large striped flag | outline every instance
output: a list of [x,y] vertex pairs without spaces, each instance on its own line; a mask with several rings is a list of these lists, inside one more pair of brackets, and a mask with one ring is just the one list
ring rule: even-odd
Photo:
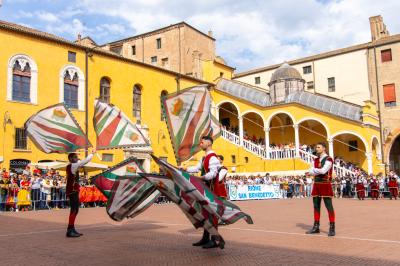
[[168,95],[163,100],[163,107],[169,132],[178,164],[179,163],[186,160],[199,151],[199,143],[202,136],[208,135],[216,139],[220,134],[220,127],[218,121],[211,115],[211,98],[207,85],[202,85],[182,90],[181,92]]
[[183,191],[169,178],[165,176],[161,175],[151,174],[141,174],[143,173],[139,174],[148,180],[166,197],[177,205],[193,225],[196,229],[202,227],[208,231],[211,235],[220,236],[218,232],[215,224],[209,219],[210,215],[199,203],[194,201]]
[[138,173],[145,172],[135,157],[131,157],[126,160],[106,171],[105,171],[91,178],[92,182],[108,199],[106,211],[111,218],[117,221],[121,221],[125,218],[133,218],[145,210],[153,204],[160,194],[152,184],[151,182],[141,177]]
[[91,144],[68,108],[62,103],[43,109],[28,119],[25,124],[25,128],[30,138],[40,150],[46,153],[64,153],[73,152],[78,149],[91,147]]
[[149,142],[136,125],[118,108],[109,104],[96,100],[95,103],[95,111],[93,121],[97,139],[97,149],[121,148],[126,147],[131,147],[150,146]]
[[217,221],[213,220],[215,227],[218,223],[223,224],[231,224],[242,218],[249,224],[253,224],[252,218],[247,214],[241,211],[240,208],[231,202],[217,196],[212,192],[209,189],[206,185],[196,177],[184,171],[180,170],[166,162],[152,155],[153,158],[162,170],[169,177],[171,177],[174,182],[180,189],[180,190],[185,192],[186,196],[192,200],[192,202],[198,202],[210,215],[207,219],[212,219],[217,218]]

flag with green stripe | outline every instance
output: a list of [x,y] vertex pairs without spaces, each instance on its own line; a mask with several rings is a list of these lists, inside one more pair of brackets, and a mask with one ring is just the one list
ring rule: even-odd
[[[166,162],[152,155],[153,158],[163,172],[172,179],[174,183],[178,186],[180,190],[185,192],[186,197],[190,198],[193,203],[200,204],[205,211],[204,214],[210,214],[206,217],[217,226],[217,224],[231,224],[240,219],[244,219],[249,224],[253,224],[252,218],[247,214],[241,211],[239,207],[231,202],[215,195],[203,182],[198,179],[198,177],[192,176],[187,172],[180,170]],[[195,208],[195,205],[191,205]]]
[[178,93],[170,94],[166,96],[162,99],[163,105],[163,109],[176,158],[179,163],[186,160],[199,151],[199,144],[201,137],[207,135],[216,138],[220,135],[220,127],[218,121],[211,115],[211,97],[208,89],[208,85],[200,85],[183,90]]
[[95,110],[93,120],[95,130],[97,138],[97,149],[104,149],[128,147],[136,147],[149,146],[149,142],[138,127],[118,108],[115,106],[96,100],[95,103]]
[[138,175],[144,171],[139,162],[133,157],[131,157],[126,160],[106,171],[92,177],[91,181],[108,199],[106,211],[111,218],[117,221],[121,221],[125,218],[133,218],[151,206],[156,200],[161,193],[147,180]]
[[210,219],[207,219],[211,216],[209,212],[204,209],[202,205],[188,197],[185,192],[180,189],[180,187],[175,184],[173,180],[163,175],[161,175],[141,173],[141,175],[148,180],[165,196],[171,201],[175,203],[181,210],[189,220],[196,229],[202,227],[206,230],[212,235],[219,236],[219,234],[216,227]]
[[46,153],[66,153],[73,152],[79,149],[91,147],[92,146],[85,134],[67,107],[62,103],[43,109],[28,119],[25,124],[25,128],[29,137],[36,146],[37,148]]

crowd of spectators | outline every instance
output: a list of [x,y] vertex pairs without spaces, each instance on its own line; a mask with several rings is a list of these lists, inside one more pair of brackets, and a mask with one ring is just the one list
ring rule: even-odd
[[[238,186],[243,185],[258,185],[260,184],[275,185],[279,186],[280,192],[283,198],[298,198],[311,197],[311,193],[313,180],[311,176],[304,175],[284,176],[271,176],[268,174],[264,176],[258,175],[243,176],[245,175],[231,175],[227,177],[226,185],[234,185]],[[391,170],[388,176],[378,175],[377,176],[373,175],[360,174],[352,177],[348,175],[346,176],[336,176],[332,181],[332,185],[335,197],[341,198],[344,197],[352,198],[356,196],[356,183],[363,183],[365,190],[365,195],[370,195],[370,186],[372,181],[375,180],[379,184],[380,196],[389,195],[388,185],[390,177],[394,176],[397,180],[398,187],[400,184],[400,178]]]
[[[0,211],[26,211],[30,210],[67,208],[68,204],[66,197],[66,178],[53,169],[40,169],[36,167],[32,170],[29,166],[22,172],[7,171],[5,168],[0,172]],[[80,184],[84,187],[92,187],[88,182],[88,178],[83,178]],[[101,204],[101,202],[94,202],[92,203],[85,203],[85,206],[93,206],[97,204]]]

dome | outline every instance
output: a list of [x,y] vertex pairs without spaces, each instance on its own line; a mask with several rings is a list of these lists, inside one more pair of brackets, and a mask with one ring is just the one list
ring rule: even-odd
[[289,80],[293,79],[302,80],[302,77],[300,73],[293,67],[286,63],[284,63],[273,73],[271,77],[270,84],[280,80]]

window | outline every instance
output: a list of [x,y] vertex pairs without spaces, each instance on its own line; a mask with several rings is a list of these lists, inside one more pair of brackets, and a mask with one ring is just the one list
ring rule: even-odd
[[164,113],[163,104],[164,99],[167,97],[168,93],[168,92],[164,90],[161,92],[160,101],[161,117],[161,121],[165,121],[165,117]]
[[12,100],[17,101],[26,102],[30,102],[30,89],[31,75],[31,71],[30,66],[28,62],[23,62],[26,64],[22,65],[18,60],[16,60],[13,68],[12,91]]
[[7,78],[6,99],[9,101],[15,101],[34,104],[38,104],[37,97],[37,92],[38,70],[37,66],[33,59],[25,55],[21,54],[17,54],[8,59],[7,74]]
[[330,77],[329,79],[328,77],[328,92],[335,92],[335,79],[334,77]]
[[314,82],[312,81],[308,82],[307,83],[307,89],[309,90],[314,89]]
[[156,43],[157,49],[161,49],[161,38],[157,38],[156,41]]
[[156,64],[157,62],[157,56],[153,56],[152,58],[151,56],[151,62],[152,64]]
[[231,160],[234,165],[236,162],[236,156],[235,155],[231,155]]
[[255,84],[260,84],[261,82],[261,81],[260,77],[255,77]]
[[141,123],[141,97],[142,91],[140,85],[135,85],[133,89],[133,117],[137,118],[136,119],[136,123],[139,124]]
[[391,49],[385,49],[387,50],[382,50],[381,53],[381,62],[387,62],[392,61],[392,54]]
[[162,65],[163,67],[167,67],[168,65],[168,58],[162,58]]
[[136,47],[134,44],[132,47],[131,45],[132,51],[132,55],[135,56],[136,54]]
[[110,51],[118,54],[121,54],[122,50],[122,45],[116,45],[111,47],[110,46]]
[[397,106],[396,105],[396,97],[395,88],[395,84],[387,84],[383,86],[384,101],[385,107]]
[[224,73],[222,72],[220,72],[220,76],[218,77],[222,78],[224,75]]
[[304,66],[303,69],[303,74],[311,74],[312,72],[312,70],[311,65],[309,66]]
[[77,109],[78,107],[78,86],[79,88],[78,79],[78,74],[75,72],[71,78],[70,72],[67,71],[64,76],[64,101],[65,103],[68,107]]
[[249,163],[249,158],[248,157],[244,157],[245,161],[245,163]]
[[76,53],[71,51],[68,51],[68,62],[76,63]]
[[15,128],[15,143],[14,148],[16,149],[27,150],[27,138],[25,128]]
[[113,160],[113,154],[104,153],[103,155],[102,153],[102,161],[107,162],[112,162]]
[[100,79],[100,96],[99,100],[106,103],[110,103],[110,82],[108,78],[104,77]]
[[348,142],[349,148],[349,152],[356,151],[358,150],[358,144],[357,140],[352,140]]

